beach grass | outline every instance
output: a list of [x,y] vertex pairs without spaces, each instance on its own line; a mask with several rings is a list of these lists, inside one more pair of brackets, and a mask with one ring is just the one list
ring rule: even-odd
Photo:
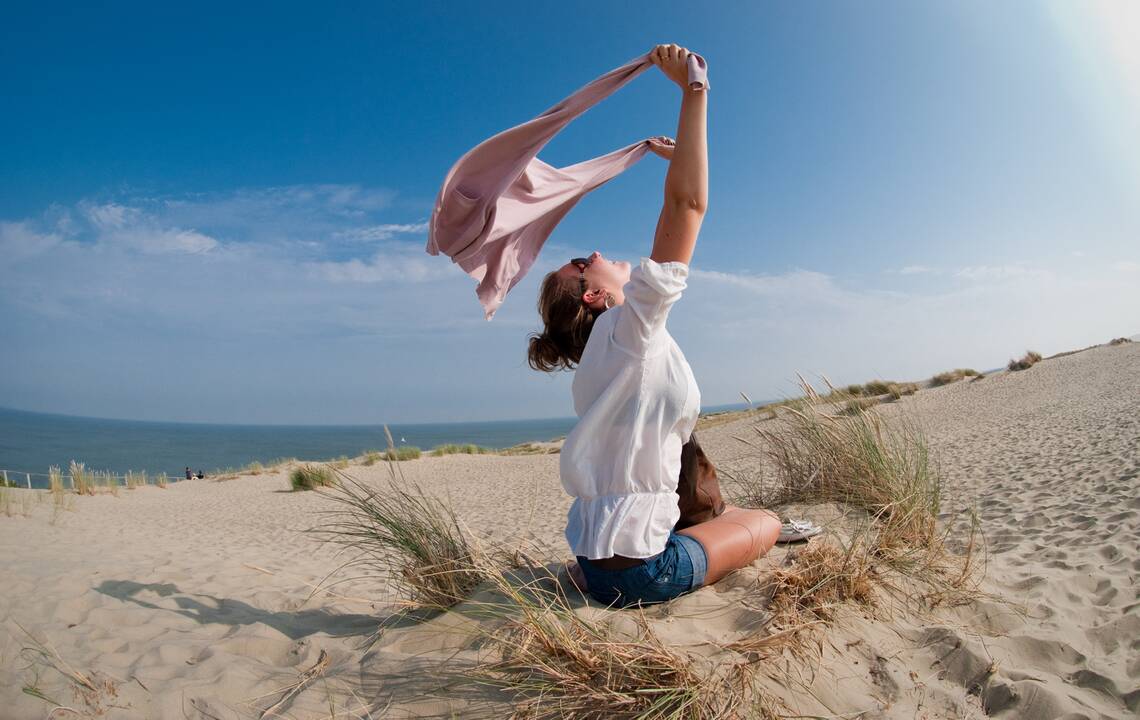
[[505,448],[495,451],[498,455],[509,456],[533,455],[544,454],[560,454],[561,448],[557,446],[542,445],[537,443],[527,442]]
[[385,459],[384,453],[376,450],[370,450],[365,452],[362,464],[365,466],[371,466]]
[[290,474],[291,490],[296,491],[312,490],[322,487],[332,486],[336,483],[333,472],[329,467],[318,465],[303,465],[292,470]]
[[84,463],[78,463],[72,460],[69,465],[69,474],[71,481],[72,488],[77,494],[84,495],[94,495],[95,491],[94,474],[92,471],[86,469]]
[[430,456],[440,456],[454,454],[495,454],[497,450],[490,448],[468,443],[470,444],[445,444],[437,446],[428,452]]
[[155,484],[158,488],[165,489],[167,487],[169,480],[167,473],[163,472],[156,476],[155,480]]
[[400,446],[399,448],[391,447],[384,452],[384,459],[388,461],[402,461],[416,459],[420,458],[422,454],[420,448],[413,446]]
[[917,392],[919,388],[916,383],[908,382],[904,383],[890,383],[888,387],[888,393],[893,400],[900,400],[903,396],[912,395]]
[[[577,611],[548,567],[533,565],[506,573],[481,549],[475,554],[475,566],[486,582],[482,600],[463,604],[463,613],[482,619],[475,630],[493,652],[459,681],[495,687],[509,695],[515,704],[513,718],[721,718],[725,717],[776,718],[774,702],[768,697],[748,692],[748,684],[739,681],[746,663],[738,660],[703,669],[683,651],[667,646],[655,633],[641,610],[631,609],[594,619]],[[613,621],[631,620],[622,631]]]
[[932,387],[936,387],[952,383],[967,377],[973,377],[979,375],[978,371],[968,368],[958,368],[937,374],[932,377],[930,382]]
[[119,493],[119,486],[118,477],[108,471],[104,472],[95,472],[94,477],[93,486],[100,488],[104,491],[118,497]]
[[866,520],[865,530],[845,551],[846,573],[865,578],[867,570],[883,566],[919,581],[924,598],[941,603],[968,599],[980,581],[976,514],[968,511],[969,529],[963,536],[956,525],[939,527],[938,518],[942,509],[943,481],[921,428],[904,418],[889,422],[874,411],[858,408],[839,416],[828,415],[816,401],[819,395],[801,378],[806,398],[798,406],[790,408],[785,423],[773,429],[755,428],[764,443],[766,456],[776,468],[777,482],[767,483],[742,477],[745,502],[758,507],[777,507],[791,503],[834,503],[859,512]]
[[863,395],[876,396],[886,394],[889,392],[892,381],[880,380],[874,380],[866,383],[863,387]]
[[[54,706],[46,715],[50,718],[62,710],[61,715],[71,714],[82,717],[103,717],[111,708],[122,707],[114,702],[119,693],[118,688],[124,682],[94,670],[83,672],[78,670],[65,660],[49,642],[40,640],[18,623],[13,623],[28,637],[18,655],[25,663],[25,667],[32,673],[33,679],[22,686],[22,693],[40,699]],[[66,679],[70,687],[73,703],[65,705],[47,695],[37,684],[44,669],[55,671]]]
[[865,533],[856,533],[845,547],[832,540],[813,539],[803,548],[792,552],[783,566],[775,570],[769,580],[772,590],[770,609],[776,626],[787,627],[803,626],[815,620],[833,620],[836,608],[849,604],[870,608],[876,605],[875,586],[876,580],[872,553],[864,544],[871,538]]
[[1018,371],[1027,369],[1043,359],[1041,354],[1035,351],[1027,351],[1025,355],[1019,359],[1011,359],[1007,365],[1008,371]]
[[858,397],[847,400],[840,412],[841,415],[853,416],[865,412],[879,403],[876,397]]
[[53,524],[57,521],[61,512],[73,508],[70,504],[74,502],[74,496],[67,493],[64,487],[63,473],[58,466],[50,466],[48,475],[49,479],[49,491],[52,497],[53,503],[53,515],[52,520]]
[[388,487],[380,488],[370,486],[341,471],[337,471],[337,483],[321,491],[322,495],[337,502],[339,507],[324,512],[325,522],[311,531],[324,541],[339,545],[355,553],[355,557],[339,569],[353,567],[372,577],[391,579],[409,603],[432,609],[447,608],[462,600],[481,579],[473,563],[472,552],[467,535],[460,529],[456,515],[449,506],[425,493],[416,483],[393,476]]

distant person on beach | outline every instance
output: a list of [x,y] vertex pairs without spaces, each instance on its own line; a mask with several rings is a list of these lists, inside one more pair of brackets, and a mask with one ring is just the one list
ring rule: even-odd
[[196,474],[197,479],[203,479],[204,477],[203,471],[199,469]]
[[185,479],[189,480],[193,478],[193,475],[191,471],[190,467],[187,466],[185,469]]
[[667,315],[686,287],[690,261],[707,206],[706,90],[689,88],[687,73],[689,51],[674,44],[655,46],[651,61],[682,90],[676,145],[652,150],[670,162],[662,207],[650,256],[642,258],[637,269],[628,262],[607,259],[599,252],[575,259],[544,276],[537,305],[545,330],[529,339],[528,362],[536,371],[576,370],[571,390],[579,421],[565,440],[559,460],[562,485],[573,498],[565,535],[578,562],[567,569],[574,582],[600,602],[617,606],[662,602],[717,581],[769,551],[779,537],[781,522],[772,512],[731,507],[722,501],[715,470],[692,435],[700,409],[700,394],[689,364],[666,328]]

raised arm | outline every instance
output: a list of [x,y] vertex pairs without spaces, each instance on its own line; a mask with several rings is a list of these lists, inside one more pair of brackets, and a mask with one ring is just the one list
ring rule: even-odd
[[689,51],[674,44],[657,46],[651,54],[653,62],[681,88],[682,100],[675,146],[665,182],[664,201],[655,234],[651,258],[658,263],[673,261],[689,264],[706,210],[708,199],[708,167],[706,130],[707,90],[691,90],[688,84],[687,67]]

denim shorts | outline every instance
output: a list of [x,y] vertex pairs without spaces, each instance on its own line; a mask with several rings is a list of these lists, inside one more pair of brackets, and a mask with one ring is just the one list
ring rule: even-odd
[[593,565],[590,560],[580,556],[577,559],[587,582],[589,593],[595,600],[608,606],[625,607],[639,603],[644,605],[665,602],[702,586],[707,570],[707,555],[699,542],[688,536],[670,533],[664,552],[646,559],[643,564],[620,570],[606,570]]

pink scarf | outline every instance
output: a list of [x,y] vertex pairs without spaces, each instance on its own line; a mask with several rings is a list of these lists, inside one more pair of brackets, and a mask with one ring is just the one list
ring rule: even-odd
[[[664,136],[648,138],[609,154],[558,169],[538,159],[537,154],[564,126],[653,65],[648,53],[600,77],[534,119],[493,136],[463,155],[447,173],[430,220],[427,252],[433,256],[443,252],[479,283],[475,292],[489,322],[509,291],[526,275],[553,229],[583,196],[638,162],[652,146],[669,147],[674,141]],[[692,90],[708,90],[707,64],[700,55],[689,56],[688,77]]]

